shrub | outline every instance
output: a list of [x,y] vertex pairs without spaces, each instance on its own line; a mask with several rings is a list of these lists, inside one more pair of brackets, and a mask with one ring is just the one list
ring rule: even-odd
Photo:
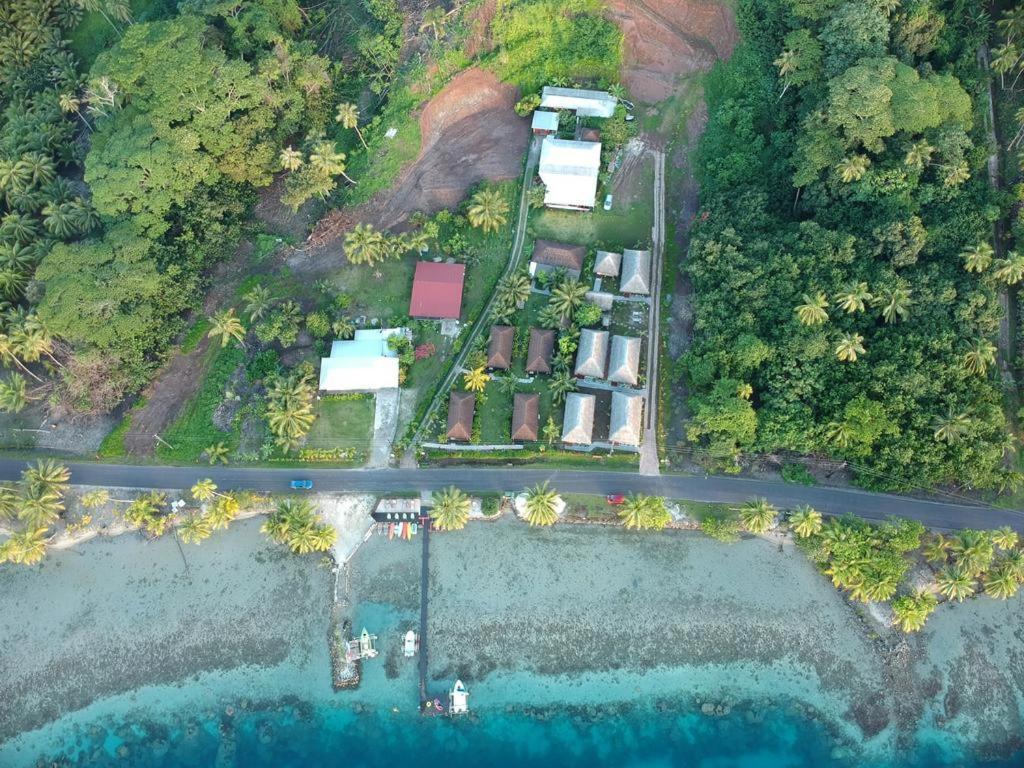
[[706,535],[714,539],[722,542],[731,543],[738,541],[740,537],[741,525],[737,520],[711,516],[703,519],[700,524],[701,531]]

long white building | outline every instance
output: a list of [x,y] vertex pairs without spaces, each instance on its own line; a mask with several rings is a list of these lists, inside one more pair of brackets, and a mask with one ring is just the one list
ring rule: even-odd
[[539,174],[546,187],[545,206],[577,210],[589,210],[595,207],[601,156],[601,143],[563,140],[548,136],[543,140],[539,168]]

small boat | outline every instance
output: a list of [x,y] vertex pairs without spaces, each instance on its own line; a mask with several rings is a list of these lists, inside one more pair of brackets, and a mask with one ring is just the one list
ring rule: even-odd
[[388,523],[388,531],[387,536],[389,540],[393,540],[395,533],[395,528],[394,523]]
[[416,523],[412,523],[411,526],[411,533],[414,535],[418,533],[418,524]]
[[449,714],[452,715],[468,713],[468,692],[461,680],[457,680],[450,694]]
[[403,647],[404,656],[410,658],[415,657],[418,640],[416,633],[412,630],[409,630],[405,635]]

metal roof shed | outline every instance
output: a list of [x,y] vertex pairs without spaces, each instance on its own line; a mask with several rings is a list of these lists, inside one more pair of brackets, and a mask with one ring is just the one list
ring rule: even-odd
[[602,91],[554,87],[544,87],[542,93],[541,107],[547,109],[575,111],[581,117],[609,118],[613,116],[619,99],[609,93]]

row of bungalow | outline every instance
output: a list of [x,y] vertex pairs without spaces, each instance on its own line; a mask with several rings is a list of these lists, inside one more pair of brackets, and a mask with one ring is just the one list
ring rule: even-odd
[[[650,294],[652,255],[650,250],[624,249],[623,253],[597,250],[594,267],[595,277],[619,278],[619,294],[645,296]],[[586,247],[541,239],[535,242],[530,264],[530,274],[534,277],[543,272],[562,270],[572,279],[580,279],[586,255]]]
[[582,329],[580,336],[574,372],[575,376],[583,378],[605,379],[610,382],[636,387],[639,383],[641,344],[641,338],[616,335],[611,337],[611,351],[609,356],[609,332],[604,330]]
[[[555,340],[555,330],[531,327],[525,369],[528,374],[551,374],[551,361]],[[515,330],[514,326],[496,325],[491,327],[486,367],[493,370],[508,370],[512,364]]]
[[[641,395],[614,391],[612,395],[608,442],[613,445],[639,447],[642,439],[642,422],[644,399]],[[567,394],[563,422],[562,442],[577,445],[590,445],[594,442],[593,437],[596,403],[596,395],[575,392]]]
[[[539,393],[515,393],[514,398],[510,437],[514,442],[536,442],[539,438]],[[475,395],[471,392],[453,391],[449,400],[447,438],[452,441],[461,442],[470,442],[472,435],[475,407]]]

